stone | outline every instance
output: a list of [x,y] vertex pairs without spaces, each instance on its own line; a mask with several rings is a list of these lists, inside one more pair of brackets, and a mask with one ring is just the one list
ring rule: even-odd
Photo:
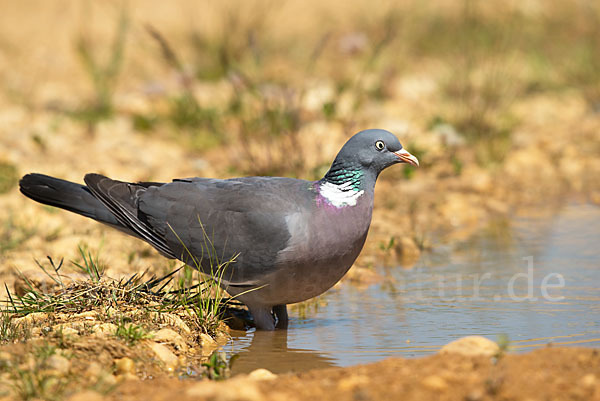
[[201,344],[202,350],[202,355],[210,355],[214,350],[218,348],[217,342],[209,335],[201,332],[200,337]]
[[421,383],[426,387],[433,390],[439,391],[443,391],[447,389],[448,385],[446,381],[446,380],[439,376],[435,375],[431,375],[424,378]]
[[498,344],[482,336],[466,336],[451,342],[445,345],[440,349],[439,353],[443,354],[446,353],[452,353],[467,356],[482,356],[491,357],[497,355],[500,351]]
[[64,327],[62,331],[63,335],[70,336],[75,336],[79,335],[79,331],[71,327]]
[[153,341],[160,343],[172,345],[177,350],[185,352],[187,349],[187,345],[185,341],[181,335],[175,331],[168,328],[164,328],[157,331],[154,331],[150,333]]
[[[137,375],[129,373],[119,375],[115,376],[108,376],[114,378],[114,382],[117,383],[122,383],[128,381],[137,381],[138,379]],[[103,385],[104,384],[108,385],[106,381],[103,381]]]
[[30,326],[34,324],[38,324],[42,322],[44,322],[48,320],[48,316],[46,313],[42,312],[37,312],[35,313],[31,313],[23,317],[19,318],[13,319],[13,323],[17,325],[28,325]]
[[53,327],[53,331],[56,332],[61,332],[63,336],[78,336],[79,334],[78,330],[75,329],[71,327],[66,327],[63,325],[57,325]]
[[54,354],[49,357],[46,362],[49,368],[61,374],[65,374],[69,371],[71,364],[69,360],[63,356]]
[[[91,324],[90,322],[86,321],[74,321],[76,322],[72,322],[63,324],[63,328],[68,328],[76,330],[79,333],[86,331],[87,331]],[[67,315],[66,319],[69,320],[72,318],[68,316]]]
[[259,368],[249,373],[248,378],[259,381],[272,380],[278,377],[277,376],[277,375],[264,368]]
[[117,328],[116,324],[110,323],[101,323],[93,326],[91,330],[93,334],[91,334],[95,337],[100,338],[106,338],[106,337],[115,335]]
[[167,371],[172,372],[179,366],[179,360],[175,354],[166,346],[152,341],[149,341],[147,344],[148,348],[154,353],[157,358],[165,367]]
[[116,359],[115,362],[115,373],[118,374],[135,374],[135,364],[133,360],[131,358],[127,357],[122,357],[124,358]]
[[218,330],[216,333],[214,340],[217,344],[218,345],[222,345],[226,344],[229,340],[230,338],[228,330],[227,331],[223,330]]
[[[117,378],[114,375],[106,373],[108,374],[103,374],[98,378],[98,382],[100,383],[104,386],[108,387],[108,388],[116,386],[118,382]],[[128,377],[133,377],[137,379],[137,376],[129,373]]]
[[100,377],[103,372],[103,370],[100,364],[96,362],[90,362],[85,371],[84,376],[89,379],[96,379]]

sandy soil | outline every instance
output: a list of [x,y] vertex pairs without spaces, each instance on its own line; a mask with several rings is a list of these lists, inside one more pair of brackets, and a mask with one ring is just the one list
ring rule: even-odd
[[453,400],[460,401],[509,400],[533,401],[538,400],[600,400],[600,351],[580,348],[546,348],[521,355],[506,355],[498,360],[482,357],[468,357],[449,354],[416,359],[389,359],[381,362],[342,369],[336,368],[286,375],[264,380],[241,377],[223,383],[200,383],[184,382],[174,379],[157,381],[155,387],[140,386],[136,383],[126,383],[109,397],[116,400],[154,399],[175,398],[182,400],[314,400]]

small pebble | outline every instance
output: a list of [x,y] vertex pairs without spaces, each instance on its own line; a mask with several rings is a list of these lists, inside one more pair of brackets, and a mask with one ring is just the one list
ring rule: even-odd
[[118,359],[115,360],[115,370],[116,374],[135,374],[135,365],[134,361],[130,358],[126,357]]
[[70,327],[67,327],[55,326],[54,329],[55,332],[59,331],[63,333],[61,334],[64,336],[78,336],[79,332],[75,329]]
[[49,368],[58,372],[62,374],[66,374],[69,370],[71,364],[69,360],[63,356],[57,355],[53,355],[48,358],[47,363]]
[[202,350],[202,354],[205,355],[210,355],[214,350],[218,348],[218,345],[216,341],[210,336],[208,334],[202,333],[200,336]]
[[159,330],[151,332],[151,338],[156,342],[162,343],[166,343],[174,346],[177,350],[186,351],[187,349],[187,345],[185,341],[181,335],[175,331],[168,328],[164,328]]
[[430,375],[423,379],[422,382],[423,385],[433,390],[441,391],[445,390],[448,386],[447,382],[442,378],[439,376],[434,375]]
[[103,338],[114,335],[116,333],[117,327],[115,324],[111,323],[101,323],[93,326],[91,330],[93,332],[93,336],[99,338]]
[[102,368],[100,364],[96,362],[90,362],[85,372],[85,376],[90,379],[97,379],[102,373]]
[[165,345],[154,342],[149,342],[148,347],[152,350],[155,355],[164,365],[167,371],[172,372],[179,366],[179,360],[175,354],[167,347]]
[[278,377],[277,376],[277,375],[264,368],[259,368],[249,373],[248,377],[251,379],[256,380],[272,380]]
[[13,319],[13,323],[16,325],[24,324],[30,326],[46,321],[48,319],[48,315],[45,313],[41,312],[37,312],[35,313],[31,313],[23,317]]
[[439,352],[442,354],[447,353],[453,353],[468,356],[486,356],[490,357],[498,354],[500,350],[499,346],[494,342],[482,336],[467,336],[458,339],[447,344],[442,347]]

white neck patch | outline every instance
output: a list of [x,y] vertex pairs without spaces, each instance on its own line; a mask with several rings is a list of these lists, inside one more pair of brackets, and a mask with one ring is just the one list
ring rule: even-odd
[[357,191],[352,188],[352,183],[348,182],[338,185],[327,182],[323,182],[320,186],[320,194],[332,204],[337,207],[350,206],[355,206],[358,199],[364,194],[364,190]]

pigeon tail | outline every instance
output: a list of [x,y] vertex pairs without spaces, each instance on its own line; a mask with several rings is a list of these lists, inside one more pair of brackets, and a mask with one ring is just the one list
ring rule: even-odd
[[124,229],[113,215],[90,191],[86,186],[45,175],[33,173],[25,175],[19,182],[20,190],[24,195],[40,203],[64,209],[115,227],[122,230]]

